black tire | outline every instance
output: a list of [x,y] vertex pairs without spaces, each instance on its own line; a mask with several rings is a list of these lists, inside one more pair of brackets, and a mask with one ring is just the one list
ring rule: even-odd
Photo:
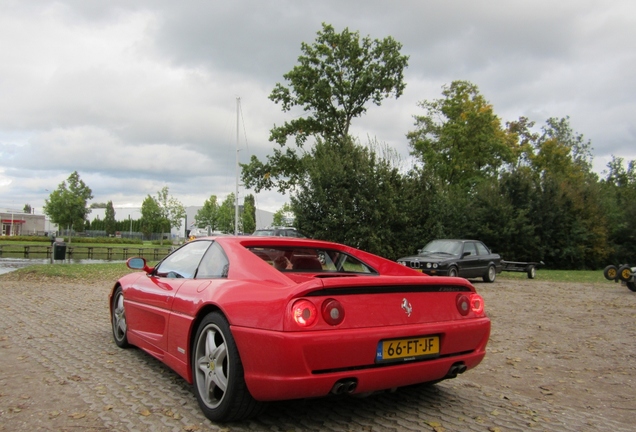
[[636,282],[632,281],[629,281],[625,283],[630,291],[636,292]]
[[494,265],[490,265],[487,272],[483,277],[483,281],[485,282],[492,283],[495,281],[496,277],[496,269]]
[[458,275],[458,269],[456,267],[452,267],[449,269],[448,276],[451,277],[457,277]]
[[121,287],[116,289],[112,299],[111,311],[112,310],[111,318],[113,337],[116,344],[121,348],[126,348],[130,346],[127,337],[127,327],[124,304],[124,296]]
[[529,279],[535,279],[536,277],[536,267],[531,265],[531,266],[528,267],[527,271],[527,275]]
[[613,281],[617,279],[618,275],[618,270],[616,266],[612,265],[609,265],[604,268],[603,273],[604,277],[608,280],[609,280]]
[[248,390],[244,378],[244,371],[235,342],[230,331],[229,324],[223,315],[218,312],[213,312],[205,316],[198,327],[193,345],[191,362],[192,366],[194,392],[200,407],[205,416],[213,422],[223,422],[241,420],[255,416],[263,412],[264,404],[253,399]]
[[618,268],[618,278],[622,281],[627,281],[631,278],[632,274],[631,269],[629,265],[623,265]]

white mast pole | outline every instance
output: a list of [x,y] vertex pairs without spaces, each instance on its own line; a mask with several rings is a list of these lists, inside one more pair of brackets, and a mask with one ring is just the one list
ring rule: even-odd
[[239,184],[239,116],[240,98],[237,98],[237,110],[236,133],[236,179],[235,202],[235,224],[234,235],[238,235],[238,230],[239,198],[238,194]]

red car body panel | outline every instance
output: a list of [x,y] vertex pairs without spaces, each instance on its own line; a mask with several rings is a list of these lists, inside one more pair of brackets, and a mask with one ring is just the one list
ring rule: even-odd
[[[483,360],[490,331],[490,321],[486,315],[472,312],[462,315],[457,306],[457,296],[474,294],[475,288],[465,279],[430,277],[383,258],[342,245],[307,239],[248,237],[218,237],[213,239],[221,246],[229,262],[227,278],[210,279],[165,278],[139,272],[129,274],[118,281],[113,290],[121,286],[124,296],[129,342],[161,360],[191,383],[192,379],[191,357],[192,343],[199,319],[212,310],[219,310],[227,318],[243,364],[245,380],[250,393],[255,399],[264,401],[326,396],[337,381],[346,378],[357,378],[356,394],[443,379],[453,364],[461,362],[470,370]],[[286,273],[278,271],[247,248],[256,246],[336,249],[356,257],[378,273],[370,275],[303,273]],[[439,336],[439,356],[435,358],[376,365],[375,360],[379,342],[387,339],[432,336]],[[318,311],[327,299],[336,299],[342,304],[345,315],[341,323],[334,327],[321,318],[311,327],[301,328],[292,320],[291,307],[300,298],[314,303]]]

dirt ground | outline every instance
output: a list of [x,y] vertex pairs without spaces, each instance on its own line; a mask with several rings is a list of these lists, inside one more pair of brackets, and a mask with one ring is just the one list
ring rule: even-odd
[[[487,355],[482,364],[453,381],[469,387],[487,388],[500,399],[513,400],[518,395],[547,403],[556,408],[564,407],[587,412],[627,425],[632,425],[636,418],[636,294],[615,283],[585,284],[544,282],[539,271],[536,280],[499,278],[494,284],[473,282],[484,298],[487,311],[492,320],[492,332]],[[4,418],[16,418],[15,414],[23,411],[24,430],[98,430],[93,427],[96,414],[66,385],[80,376],[56,377],[47,366],[46,361],[37,360],[38,352],[25,352],[20,343],[5,334],[0,333],[0,431]],[[37,294],[24,287],[24,282],[14,281],[7,274],[0,279],[0,289],[23,290],[37,302]],[[90,297],[86,292],[86,299],[76,299],[88,308],[104,308],[106,299],[102,295]],[[6,330],[28,324],[28,320],[5,323],[0,315],[0,323]],[[58,289],[53,282],[48,285],[37,284],[33,289],[52,291]],[[36,337],[55,338],[56,329],[53,325],[49,331]],[[0,314],[13,307],[7,303],[0,305]],[[104,322],[83,325],[103,327]],[[107,289],[111,281],[104,281],[103,286]],[[65,409],[59,409],[61,400]]]
[[607,418],[630,424],[636,424],[636,294],[624,286],[610,282],[595,284],[558,283],[541,281],[539,271],[537,279],[513,281],[501,278],[493,284],[474,282],[478,291],[484,298],[487,311],[493,322],[487,357],[481,365],[467,374],[466,378],[478,385],[497,386],[503,398],[509,393],[515,393],[584,411],[591,411],[602,414]]

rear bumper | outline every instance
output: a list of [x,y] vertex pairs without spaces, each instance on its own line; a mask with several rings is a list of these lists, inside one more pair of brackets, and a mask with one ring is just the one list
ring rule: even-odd
[[[468,370],[477,366],[484,357],[490,331],[490,322],[488,317],[455,322],[408,326],[347,330],[296,332],[276,332],[237,327],[233,327],[232,331],[240,353],[245,373],[245,379],[251,395],[257,400],[266,401],[327,396],[337,381],[345,379],[358,381],[354,393],[364,393],[438,380],[445,377],[454,363],[463,362]],[[411,337],[425,335],[440,335],[440,357],[432,359],[379,365],[374,363],[377,345],[380,340],[401,337]]]

